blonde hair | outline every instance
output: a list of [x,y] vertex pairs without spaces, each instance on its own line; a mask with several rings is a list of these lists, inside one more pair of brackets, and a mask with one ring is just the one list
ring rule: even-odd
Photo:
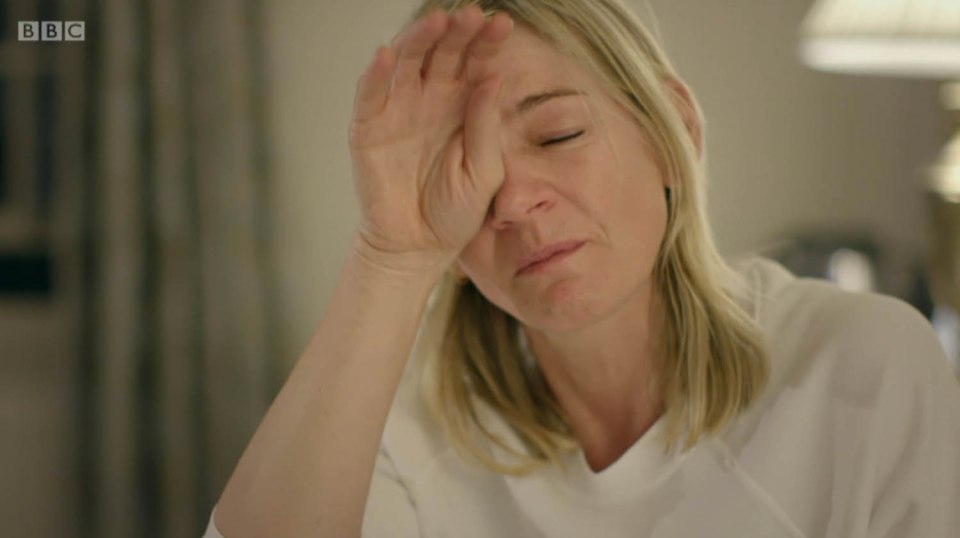
[[[704,436],[718,432],[757,398],[768,378],[768,354],[759,328],[737,300],[747,292],[743,282],[718,253],[706,217],[705,178],[695,144],[666,82],[679,79],[665,55],[638,17],[617,0],[425,0],[415,14],[417,18],[438,7],[451,11],[474,2],[486,13],[504,12],[550,44],[588,68],[630,112],[648,134],[672,184],[668,196],[668,223],[653,272],[654,284],[663,298],[663,323],[660,347],[664,356],[655,385],[665,402],[665,451],[682,438],[684,451],[692,447]],[[418,347],[422,362],[424,396],[452,445],[465,457],[501,473],[522,475],[547,464],[562,465],[561,456],[578,445],[557,401],[535,367],[531,367],[518,338],[519,322],[486,299],[473,284],[449,276],[440,283],[424,325],[427,336]],[[524,446],[519,451],[489,428],[478,412],[484,405],[500,416]],[[490,442],[512,456],[511,464],[501,461],[483,447]],[[694,102],[693,114],[702,114]]]

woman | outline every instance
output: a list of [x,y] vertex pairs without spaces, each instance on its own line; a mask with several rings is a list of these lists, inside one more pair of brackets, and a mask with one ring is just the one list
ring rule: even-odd
[[244,453],[212,516],[208,536],[463,536],[853,537],[954,536],[960,527],[960,469],[954,452],[960,443],[960,395],[932,329],[919,314],[894,298],[845,292],[825,283],[797,279],[772,262],[754,259],[730,268],[717,253],[705,219],[701,119],[695,100],[641,24],[615,0],[428,0],[391,46],[379,49],[358,86],[350,138],[361,217],[353,250],[319,329]]

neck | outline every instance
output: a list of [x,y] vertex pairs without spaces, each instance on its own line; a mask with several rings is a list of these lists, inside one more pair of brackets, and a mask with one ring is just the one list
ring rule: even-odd
[[525,329],[530,347],[545,378],[557,399],[594,470],[605,467],[617,459],[652,426],[663,411],[661,395],[655,392],[651,384],[657,373],[658,353],[657,347],[661,313],[660,301],[655,299],[654,287],[648,281],[616,311],[602,320],[575,333],[551,334]]

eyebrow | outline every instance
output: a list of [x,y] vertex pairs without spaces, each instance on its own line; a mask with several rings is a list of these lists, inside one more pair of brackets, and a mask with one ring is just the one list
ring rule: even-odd
[[583,91],[570,88],[559,88],[543,92],[529,95],[528,95],[515,106],[513,115],[519,115],[532,109],[552,99],[574,95],[585,95]]

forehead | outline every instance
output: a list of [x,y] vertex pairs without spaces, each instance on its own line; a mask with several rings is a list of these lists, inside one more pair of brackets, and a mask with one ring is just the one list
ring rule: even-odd
[[497,55],[488,61],[485,70],[503,75],[502,99],[511,104],[531,93],[559,87],[569,87],[592,93],[598,88],[597,82],[580,63],[564,54],[537,36],[525,26],[518,24],[503,45]]

